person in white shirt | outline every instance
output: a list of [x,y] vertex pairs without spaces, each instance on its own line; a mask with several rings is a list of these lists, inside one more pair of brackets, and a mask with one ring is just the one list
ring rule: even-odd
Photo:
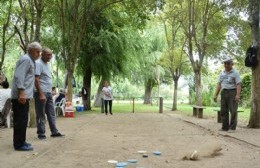
[[104,81],[104,86],[102,90],[104,103],[105,103],[105,113],[107,116],[108,112],[107,106],[109,105],[109,112],[112,116],[113,112],[112,114],[112,103],[113,97],[112,92],[112,88],[113,87],[109,86],[108,81]]
[[0,125],[3,125],[4,126],[6,122],[6,118],[9,112],[10,112],[11,106],[11,89],[8,89],[9,85],[8,80],[7,82],[7,78],[2,82],[0,84],[3,88],[0,89],[0,114],[1,118],[0,116],[1,122],[0,122],[1,124]]

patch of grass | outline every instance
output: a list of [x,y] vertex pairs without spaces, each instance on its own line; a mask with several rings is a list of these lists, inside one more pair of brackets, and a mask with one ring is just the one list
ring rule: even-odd
[[[132,113],[133,111],[133,105],[132,101],[113,101],[112,110],[113,113]],[[147,112],[151,113],[152,112],[157,113],[159,112],[159,108],[157,104],[152,104],[154,105],[148,104],[143,104],[142,101],[136,101],[134,107],[134,113],[143,113]],[[184,115],[191,116],[192,116],[192,113],[193,109],[192,105],[186,104],[178,104],[177,107],[178,110],[174,112]],[[206,118],[215,118],[217,115],[215,110],[214,112],[214,109],[218,109],[221,107],[216,107],[206,106],[204,110],[203,111],[203,117]],[[238,115],[238,120],[246,123],[249,119],[250,113],[250,109],[246,108],[239,107],[239,110],[243,110],[245,112],[239,112]],[[76,112],[76,115],[93,114],[101,113],[101,108],[99,107],[93,107],[92,105],[92,110],[90,111]],[[170,111],[173,105],[169,102],[164,102],[163,109],[165,111]]]
[[[188,116],[192,116],[193,110],[193,109],[192,105],[186,104],[178,104],[177,109],[178,109],[177,113],[183,114]],[[206,118],[213,118],[217,116],[217,111],[215,111],[213,110],[220,109],[220,107],[205,106],[205,109],[203,111],[203,116]],[[250,114],[250,109],[248,108],[239,107],[238,110],[244,112],[239,112],[238,115],[238,120],[242,121],[243,122],[248,122]],[[168,107],[172,106],[169,104],[164,104],[164,106]]]
[[[112,105],[112,112],[115,113],[133,113],[133,108],[134,108],[134,114],[135,113],[141,113],[150,112],[148,113],[155,112],[159,112],[159,108],[157,105],[145,104],[141,103],[143,102],[135,102],[134,107],[133,107],[133,106],[132,102],[128,101],[119,101],[121,102],[115,101]],[[76,115],[89,114],[94,114],[101,113],[101,107],[93,107],[93,105],[91,111],[76,112]]]

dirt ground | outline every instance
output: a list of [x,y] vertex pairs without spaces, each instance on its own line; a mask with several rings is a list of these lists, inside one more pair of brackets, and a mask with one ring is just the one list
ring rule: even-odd
[[[33,143],[34,151],[28,152],[24,152],[14,151],[12,147],[12,129],[0,129],[0,168],[77,168],[113,168],[117,166],[108,162],[108,160],[115,160],[121,162],[125,162],[130,159],[137,159],[137,164],[128,164],[127,167],[150,168],[203,168],[219,168],[223,167],[236,168],[260,168],[260,130],[250,129],[239,127],[235,133],[222,132],[218,131],[221,125],[216,123],[215,119],[199,119],[192,117],[186,117],[170,112],[166,112],[162,114],[156,113],[139,113],[117,114],[107,116],[103,114],[79,114],[74,118],[66,118],[60,117],[56,120],[59,131],[67,135],[63,138],[51,138],[49,130],[47,126],[46,140],[38,140],[36,134],[36,128],[28,128],[27,137],[27,142]],[[203,150],[210,150],[216,144],[221,146],[222,150],[218,154],[213,157],[202,157]],[[199,155],[199,160],[195,161],[181,159],[187,152],[197,150]],[[148,157],[145,158],[137,152],[141,150],[147,151]],[[153,154],[153,151],[160,151],[161,155],[157,156]]]

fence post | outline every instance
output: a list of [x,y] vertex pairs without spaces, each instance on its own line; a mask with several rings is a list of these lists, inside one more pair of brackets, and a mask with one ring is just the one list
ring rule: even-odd
[[104,113],[104,101],[102,97],[101,100],[101,113]]
[[160,97],[159,100],[160,100],[159,105],[159,113],[162,113],[163,111],[163,97]]
[[133,107],[132,111],[134,114],[135,102],[135,98],[133,98],[132,102],[133,100]]

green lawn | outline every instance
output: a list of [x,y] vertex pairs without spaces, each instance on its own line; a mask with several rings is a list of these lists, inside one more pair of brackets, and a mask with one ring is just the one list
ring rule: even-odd
[[[192,112],[193,110],[192,105],[184,104],[178,104],[178,113],[184,114],[185,115],[192,116]],[[204,118],[211,118],[216,117],[216,111],[214,111],[214,109],[218,109],[221,107],[215,107],[205,106],[205,110],[204,108],[203,113]],[[247,122],[249,118],[250,114],[250,110],[249,108],[245,108],[239,107],[238,110],[241,110],[245,112],[239,112],[238,115],[238,119],[244,122]],[[167,104],[163,105],[166,106],[170,111],[171,104]]]
[[[132,113],[133,111],[133,106],[132,101],[128,100],[130,101],[113,101],[113,105],[112,109],[113,113]],[[140,101],[136,101],[134,107],[134,111],[135,113],[139,113],[152,112],[157,113],[159,112],[159,108],[157,104],[156,103],[152,105],[145,105]],[[175,113],[178,113],[183,115],[192,116],[192,109],[193,111],[192,105],[184,104],[178,104],[177,109],[178,107],[178,111],[175,111]],[[217,116],[216,111],[213,110],[215,109],[219,109],[219,107],[212,107],[206,106],[204,110],[203,111],[203,118],[213,118]],[[250,114],[250,109],[247,109],[239,107],[239,110],[243,110],[245,112],[240,112],[238,113],[238,117],[239,121],[245,122],[249,122],[248,121]],[[101,113],[101,108],[99,107],[92,107],[92,110],[90,111],[77,112],[76,115],[85,114]],[[164,112],[171,112],[172,103],[168,102],[164,102],[164,106],[163,108]]]

